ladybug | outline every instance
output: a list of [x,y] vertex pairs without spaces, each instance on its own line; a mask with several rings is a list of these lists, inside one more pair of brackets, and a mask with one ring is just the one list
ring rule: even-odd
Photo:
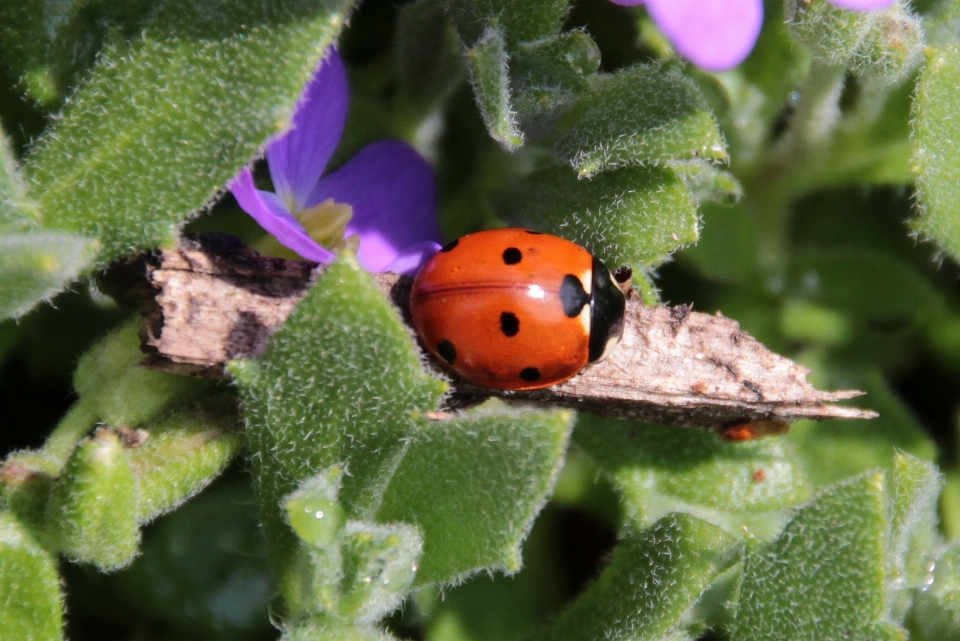
[[504,390],[529,390],[543,388],[563,381],[579,373],[586,365],[603,359],[621,338],[624,324],[625,298],[606,266],[581,246],[558,237],[529,230],[508,228],[476,232],[447,244],[423,266],[416,277],[409,297],[412,323],[426,349],[442,363],[469,383]]

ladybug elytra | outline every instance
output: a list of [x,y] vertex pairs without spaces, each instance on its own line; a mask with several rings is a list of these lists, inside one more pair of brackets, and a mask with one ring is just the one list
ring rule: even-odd
[[469,234],[443,247],[419,272],[411,289],[410,306],[413,324],[427,350],[469,383],[498,389],[527,390],[547,387],[573,377],[589,363],[602,360],[617,343],[623,332],[625,298],[605,265],[579,245],[558,237],[524,229],[499,229]]

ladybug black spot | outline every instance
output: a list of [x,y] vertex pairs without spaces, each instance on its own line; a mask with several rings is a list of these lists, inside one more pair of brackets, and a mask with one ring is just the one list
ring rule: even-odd
[[543,232],[536,231],[527,229],[524,230],[524,231],[529,234],[534,235],[543,235]]
[[560,290],[560,296],[565,315],[570,318],[576,318],[580,313],[583,307],[590,303],[590,295],[586,293],[582,283],[578,277],[572,274],[566,274],[563,279]]
[[442,252],[449,252],[458,246],[459,242],[459,238],[444,245],[440,250]]
[[522,253],[518,248],[514,247],[510,247],[505,250],[502,255],[504,263],[508,265],[512,265],[516,264],[520,262],[522,258]]
[[455,347],[449,340],[444,339],[439,342],[437,348],[437,352],[441,358],[443,358],[448,364],[452,364],[455,360],[457,355]]
[[519,327],[520,325],[518,317],[514,314],[510,312],[503,312],[500,317],[501,331],[508,337],[514,337],[519,331]]
[[538,380],[541,375],[538,369],[534,367],[527,367],[520,372],[520,378],[527,382],[534,382]]

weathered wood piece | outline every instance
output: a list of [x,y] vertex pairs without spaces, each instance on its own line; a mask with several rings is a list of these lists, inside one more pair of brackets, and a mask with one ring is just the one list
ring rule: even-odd
[[[568,381],[546,389],[527,392],[508,392],[475,387],[440,369],[424,351],[424,364],[452,383],[447,406],[465,405],[493,395],[508,400],[564,407],[641,420],[714,429],[740,438],[784,431],[786,422],[802,419],[873,418],[875,413],[847,406],[827,405],[862,394],[856,391],[825,392],[816,390],[804,379],[810,370],[768,350],[730,319],[691,311],[688,307],[646,307],[635,297],[628,299],[623,339],[607,360],[590,367]],[[246,248],[214,249],[187,242],[180,249],[160,251],[148,264],[148,279],[154,290],[142,327],[147,367],[173,372],[205,376],[222,376],[227,360],[261,355],[269,340],[323,271],[312,263],[263,257]],[[372,275],[408,322],[407,301],[411,279],[391,274]]]

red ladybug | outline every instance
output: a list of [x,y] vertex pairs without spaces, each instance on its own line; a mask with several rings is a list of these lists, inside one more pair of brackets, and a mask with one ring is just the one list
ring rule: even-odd
[[571,378],[589,363],[602,360],[622,336],[625,299],[606,266],[581,246],[558,237],[524,229],[499,229],[470,234],[444,246],[419,272],[412,287],[410,305],[413,324],[427,350],[469,383],[498,389],[521,390],[540,389]]

